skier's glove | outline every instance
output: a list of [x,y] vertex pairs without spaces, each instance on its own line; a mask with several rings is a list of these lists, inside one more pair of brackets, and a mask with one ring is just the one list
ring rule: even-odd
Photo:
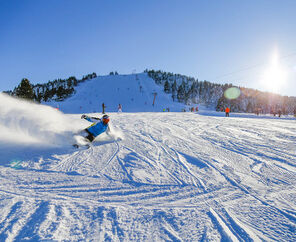
[[84,113],[81,117],[81,119],[85,119],[87,117]]

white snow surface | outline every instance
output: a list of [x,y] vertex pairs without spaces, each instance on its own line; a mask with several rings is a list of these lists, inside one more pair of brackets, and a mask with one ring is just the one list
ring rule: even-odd
[[[202,108],[199,113],[167,112],[152,112],[154,108],[160,108],[165,104],[180,110],[182,105],[169,101],[168,96],[157,90],[159,100],[168,100],[159,102],[159,107],[145,104],[146,99],[134,96],[134,100],[129,103],[129,112],[116,113],[117,102],[123,103],[123,111],[128,108],[123,96],[111,94],[117,90],[109,91],[107,85],[102,91],[107,106],[112,102],[107,95],[122,98],[113,102],[114,108],[109,114],[111,118],[111,134],[99,136],[90,148],[82,147],[78,149],[72,147],[73,135],[91,123],[79,118],[84,111],[92,112],[85,107],[95,108],[89,104],[95,94],[90,94],[90,81],[80,85],[76,95],[61,104],[61,110],[70,114],[65,114],[49,106],[22,102],[0,93],[0,241],[194,241],[296,241],[296,235],[296,120],[291,117],[276,118],[267,116],[257,116],[249,114],[232,114],[227,119],[224,114]],[[158,87],[150,84],[145,93],[151,93]],[[100,116],[100,113],[89,113],[93,116]],[[84,107],[80,113],[80,104]],[[129,77],[118,76],[124,79]]]

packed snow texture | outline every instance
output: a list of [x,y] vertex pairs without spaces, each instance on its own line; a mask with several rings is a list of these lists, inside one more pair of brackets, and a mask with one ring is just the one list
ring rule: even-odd
[[[256,241],[296,241],[296,148],[296,120],[292,117],[279,118],[231,113],[228,119],[223,114],[203,109],[197,113],[167,112],[141,113],[138,108],[137,113],[109,113],[111,120],[111,136],[101,136],[88,148],[82,147],[77,149],[72,147],[71,136],[77,131],[86,127],[91,123],[80,119],[81,114],[64,114],[53,108],[42,105],[21,102],[1,94],[0,107],[0,241],[46,240],[69,241]],[[100,113],[92,114],[100,117]]]

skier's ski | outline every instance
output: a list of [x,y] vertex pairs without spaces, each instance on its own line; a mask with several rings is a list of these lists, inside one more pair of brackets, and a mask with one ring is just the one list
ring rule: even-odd
[[80,148],[87,148],[87,149],[91,147],[91,145],[89,144],[84,144],[82,145],[76,144],[71,145],[75,148],[79,149]]

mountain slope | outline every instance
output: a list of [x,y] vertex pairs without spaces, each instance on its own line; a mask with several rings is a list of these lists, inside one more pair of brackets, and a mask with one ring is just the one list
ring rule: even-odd
[[[164,94],[163,87],[155,84],[154,80],[148,77],[146,73],[140,73],[142,74],[126,75],[111,75],[98,77],[79,84],[76,88],[76,94],[62,102],[51,102],[47,104],[58,108],[65,113],[81,113],[102,112],[102,103],[106,104],[106,112],[117,112],[118,104],[121,104],[124,112],[151,112],[155,111],[160,112],[169,107],[171,111],[180,111],[184,106],[184,104],[173,102],[170,94]],[[154,93],[157,93],[154,105],[153,107]]]

